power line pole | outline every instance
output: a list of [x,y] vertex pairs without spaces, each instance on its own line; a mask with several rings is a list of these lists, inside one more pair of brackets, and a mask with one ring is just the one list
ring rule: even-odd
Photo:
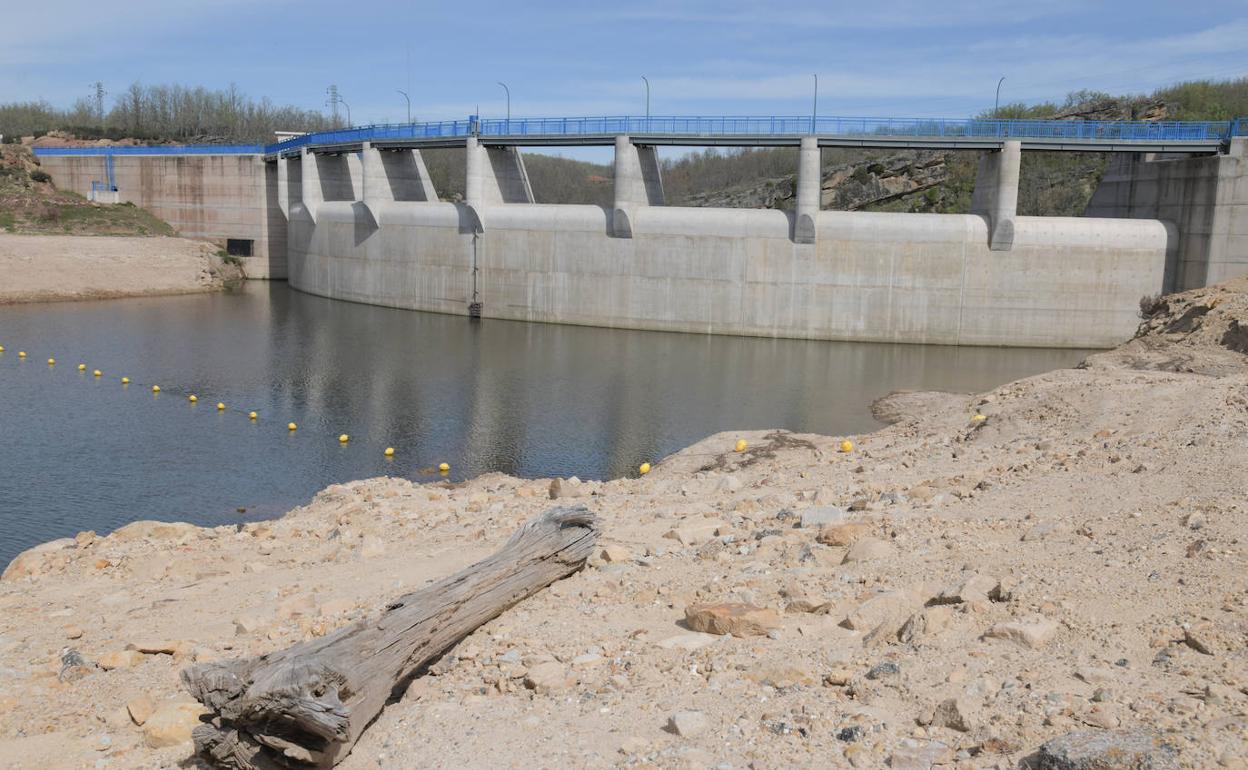
[[93,85],[94,92],[95,114],[101,130],[104,125],[104,102],[105,90],[102,81],[97,81]]

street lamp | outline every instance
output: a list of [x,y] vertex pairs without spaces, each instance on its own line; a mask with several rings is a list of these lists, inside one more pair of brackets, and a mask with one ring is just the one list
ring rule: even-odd
[[403,95],[407,103],[407,121],[410,125],[412,121],[411,116],[411,106],[410,99],[406,91],[396,89],[397,92]]
[[994,119],[999,117],[999,98],[1001,85],[1005,79],[1003,75],[999,80],[996,89],[996,96],[994,100],[994,108],[993,115]]
[[644,82],[646,91],[645,114],[648,123],[650,116],[650,84],[647,77],[643,75],[641,78]]
[[510,91],[507,85],[501,81],[497,81],[497,84],[503,88],[506,94],[506,118],[509,125],[511,110],[510,101],[511,103]]
[[812,110],[811,131],[813,135],[816,131],[816,124],[818,100],[818,79],[817,74],[812,74],[814,81],[814,89]]

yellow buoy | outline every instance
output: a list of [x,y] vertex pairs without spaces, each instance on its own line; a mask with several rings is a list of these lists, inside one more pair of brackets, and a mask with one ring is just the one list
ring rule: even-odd
[[748,446],[747,441],[743,439],[739,439],[735,445],[735,451],[739,452],[743,452]]
[[152,388],[152,392],[154,393],[158,393],[162,390],[161,389],[159,385],[153,385]]
[[194,394],[192,394],[188,396],[188,401],[192,403],[196,403],[198,400],[197,396]]
[[27,355],[25,351],[19,351],[18,355],[19,357],[24,359]]
[[443,462],[437,467],[441,473],[446,473],[450,471],[450,464]]
[[[92,373],[94,377],[101,377],[102,373],[100,369],[95,369]],[[128,378],[123,378],[124,382],[128,383]]]
[[852,441],[848,440],[843,440],[840,445],[840,451],[844,453],[848,453],[853,451],[854,445]]
[[289,431],[293,431],[297,430],[297,424],[293,422],[289,422],[287,426]]
[[338,439],[340,443],[344,444],[348,442],[349,438],[348,434],[340,434]]
[[122,385],[126,385],[130,384],[130,379],[127,377],[122,377],[121,380]]
[[86,367],[85,363],[80,363],[77,367],[79,371],[85,371]]
[[255,421],[258,417],[258,415],[256,411],[250,411],[248,414],[249,419]]
[[977,422],[981,422],[986,421],[987,417],[981,413],[977,413],[972,417],[972,421]]
[[639,470],[640,474],[644,475],[649,473],[651,469],[650,463],[646,462],[639,465]]
[[55,359],[53,358],[49,358],[48,357],[47,362],[49,366],[54,365],[55,365]]
[[383,453],[385,457],[393,457],[395,453],[394,447],[386,447]]
[[218,402],[216,406],[217,410],[222,412],[225,408],[225,404],[221,402]]
[[0,353],[6,352],[5,351],[5,349],[3,345],[0,345]]

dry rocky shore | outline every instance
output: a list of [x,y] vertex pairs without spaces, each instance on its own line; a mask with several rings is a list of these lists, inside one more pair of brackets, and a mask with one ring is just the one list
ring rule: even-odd
[[27,551],[9,566],[0,585],[0,764],[25,768],[196,767],[188,735],[201,709],[182,692],[177,673],[191,662],[261,654],[331,630],[490,553],[524,521],[567,497],[601,516],[605,537],[589,566],[476,630],[417,681],[369,729],[341,768],[932,768],[1248,768],[1248,346],[1248,280],[1168,298],[1149,310],[1142,337],[1073,370],[1053,371],[977,395],[899,394],[877,403],[877,414],[893,423],[841,452],[841,437],[765,432],[719,434],[660,462],[648,476],[604,482],[528,480],[490,474],[459,485],[379,478],[332,486],[277,521],[208,529],[177,523],[138,522],[104,537],[88,532]]
[[177,237],[42,235],[0,234],[0,304],[183,294],[218,291],[228,282],[244,278],[241,268],[222,261],[211,244]]

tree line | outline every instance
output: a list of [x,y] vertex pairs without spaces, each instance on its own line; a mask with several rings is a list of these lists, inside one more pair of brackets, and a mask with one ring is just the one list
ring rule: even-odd
[[44,100],[0,104],[0,132],[7,141],[18,141],[21,136],[41,136],[53,131],[65,131],[81,138],[131,138],[149,141],[229,143],[265,143],[273,141],[275,131],[319,131],[334,127],[331,118],[319,112],[286,105],[276,105],[269,98],[254,99],[243,93],[234,85],[218,90],[177,85],[146,85],[134,82],[122,93],[113,95],[109,105],[103,97],[86,96],[79,99],[68,109],[58,109]]

